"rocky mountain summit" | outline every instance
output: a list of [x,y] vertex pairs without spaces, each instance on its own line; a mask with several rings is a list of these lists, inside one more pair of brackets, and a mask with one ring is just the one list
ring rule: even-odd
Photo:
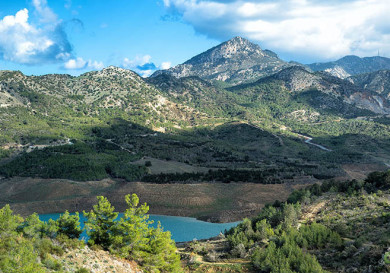
[[168,74],[179,78],[191,76],[197,76],[203,79],[214,81],[222,81],[231,84],[238,84],[255,80],[262,77],[267,76],[279,71],[284,68],[291,65],[278,58],[277,54],[269,50],[262,50],[259,45],[252,43],[246,39],[239,37],[235,37],[192,58],[184,63],[171,68],[167,70],[156,71],[152,76],[153,77],[163,74]]
[[390,69],[390,59],[388,58],[378,56],[361,58],[357,56],[349,55],[351,56],[346,56],[336,61],[330,62],[309,64],[308,66],[311,70],[316,71],[326,71],[332,75],[343,79],[352,76],[360,74],[373,72],[381,70]]

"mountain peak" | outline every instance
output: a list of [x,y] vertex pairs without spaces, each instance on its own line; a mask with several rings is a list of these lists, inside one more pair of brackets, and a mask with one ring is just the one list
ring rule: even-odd
[[255,46],[261,48],[258,45],[251,42],[249,40],[239,36],[237,36],[225,42],[226,43],[234,44],[240,46],[246,46],[250,45],[251,46]]
[[250,42],[248,40],[240,36],[235,36],[237,37],[233,37],[233,38],[229,40],[232,41],[240,41],[238,42],[245,40],[243,41],[247,41]]
[[106,67],[101,70],[87,72],[79,76],[83,76],[102,77],[109,77],[107,78],[114,77],[112,78],[119,77],[137,79],[140,77],[137,73],[131,70],[119,67],[114,66],[110,66]]
[[232,39],[222,43],[210,49],[205,52],[198,55],[185,62],[184,64],[192,64],[202,62],[214,62],[218,61],[222,59],[236,59],[247,58],[248,56],[255,57],[263,57],[267,54],[261,50],[259,45],[253,43],[248,40],[238,36]]
[[163,73],[169,74],[178,78],[190,76],[197,76],[203,79],[229,82],[235,84],[252,81],[264,76],[267,76],[278,71],[283,67],[290,66],[279,58],[276,54],[268,50],[262,50],[259,45],[255,44],[244,38],[237,36],[214,47],[190,59],[184,63],[164,71],[157,71],[151,76],[153,77]]

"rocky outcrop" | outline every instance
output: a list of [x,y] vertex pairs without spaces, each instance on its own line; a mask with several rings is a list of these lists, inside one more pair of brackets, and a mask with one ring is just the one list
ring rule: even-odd
[[374,92],[380,95],[390,101],[390,70],[381,70],[383,71],[378,71],[376,72],[363,74],[354,76],[349,78],[350,81],[356,85],[359,86],[364,89],[367,90]]

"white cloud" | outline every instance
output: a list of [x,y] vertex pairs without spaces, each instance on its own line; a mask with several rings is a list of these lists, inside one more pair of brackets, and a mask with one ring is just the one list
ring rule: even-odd
[[143,77],[148,77],[154,72],[159,69],[167,69],[171,67],[171,62],[164,62],[160,64],[162,65],[157,65],[151,61],[152,57],[149,55],[145,55],[141,56],[137,55],[134,59],[124,58],[121,66],[124,68],[130,69],[136,72]]
[[46,0],[34,0],[33,4],[38,14],[41,22],[40,26],[33,25],[29,21],[29,11],[25,9],[20,10],[14,15],[5,16],[0,22],[0,58],[9,61],[25,64],[37,64],[57,62],[65,60],[69,57],[72,49],[62,28],[59,21],[57,21],[57,16],[46,5]]
[[70,69],[74,70],[78,69],[82,69],[86,67],[87,63],[83,58],[79,57],[78,58],[69,60],[64,64],[64,68],[66,69]]
[[142,75],[140,76],[144,78],[148,77],[153,74],[154,71],[157,71],[155,70],[137,70],[139,71],[135,71],[140,75]]
[[228,1],[216,0],[163,0],[168,10],[181,14],[184,21],[192,25],[196,31],[214,39],[226,40],[238,35],[246,37],[254,41],[260,42],[262,46],[289,56],[296,56],[301,59],[319,58],[326,59],[340,57],[347,54],[366,55],[374,55],[379,50],[390,55],[390,21],[387,16],[390,12],[390,1],[384,0],[358,0],[336,1],[314,0],[257,0],[232,0]]
[[147,55],[141,56],[137,55],[134,59],[124,58],[122,64],[123,67],[126,68],[135,68],[138,66],[142,66],[150,62],[151,58],[153,58],[149,55]]
[[48,22],[55,22],[58,20],[57,16],[47,5],[47,1],[45,0],[33,0],[32,2],[34,7],[36,11],[40,16],[40,21],[47,23]]
[[79,57],[75,59],[71,59],[66,62],[65,61],[64,67],[65,69],[74,70],[86,69],[99,70],[104,68],[104,66],[103,62],[94,61],[90,60],[87,61],[80,57]]
[[151,61],[152,57],[149,55],[145,55],[141,56],[139,55],[134,58],[135,59],[124,58],[121,65],[124,68],[130,69],[136,72],[143,77],[149,77],[154,72],[159,69],[167,69],[171,67],[171,62],[162,62],[161,65],[157,65]]
[[160,67],[162,69],[168,69],[172,66],[171,62],[163,62]]

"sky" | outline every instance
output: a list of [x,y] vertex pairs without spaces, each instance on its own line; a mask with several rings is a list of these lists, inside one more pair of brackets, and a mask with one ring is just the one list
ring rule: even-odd
[[346,55],[357,55],[361,57],[378,55],[390,57],[390,0],[104,0],[0,0],[0,70],[19,70],[28,75],[37,75],[53,73],[63,73],[76,75],[93,70],[98,70],[111,65],[133,70],[145,77],[159,69],[165,69],[183,62],[204,51],[236,36],[244,37],[266,49],[276,52],[282,59],[308,63],[336,60]]

